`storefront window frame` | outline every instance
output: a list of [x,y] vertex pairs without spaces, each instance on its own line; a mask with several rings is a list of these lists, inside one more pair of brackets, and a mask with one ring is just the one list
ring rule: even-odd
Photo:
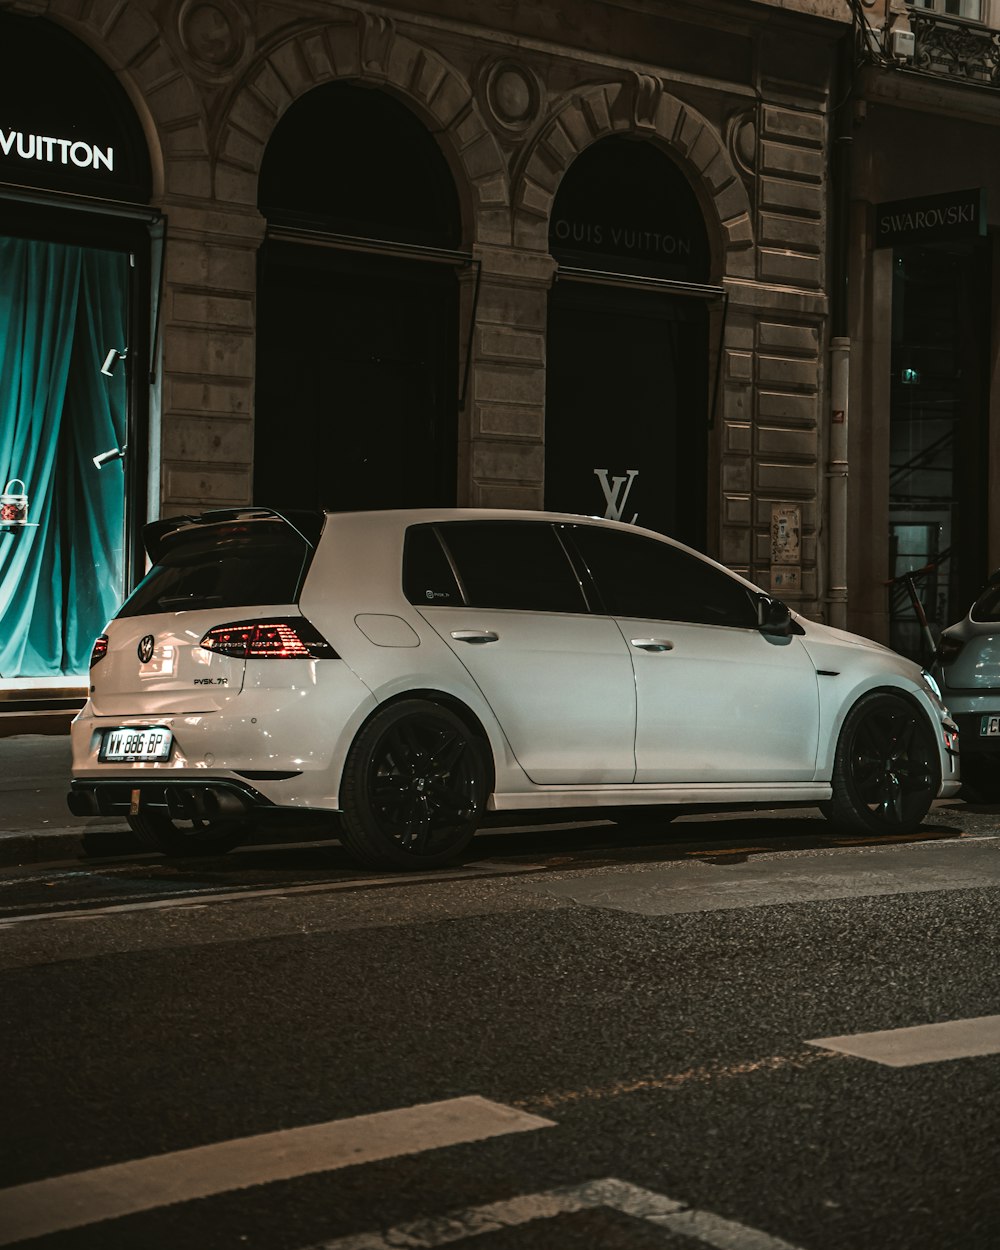
[[150,389],[157,374],[153,357],[157,315],[161,299],[163,247],[154,286],[153,263],[154,235],[165,236],[166,219],[160,212],[120,202],[88,201],[55,193],[36,192],[27,194],[0,185],[0,232],[7,236],[121,252],[131,256],[128,319],[128,355],[122,363],[126,367],[128,470],[125,499],[124,596],[128,595],[145,573],[146,557],[141,535],[143,527],[151,517],[150,504],[159,512],[159,498],[152,499],[148,471],[151,450]]

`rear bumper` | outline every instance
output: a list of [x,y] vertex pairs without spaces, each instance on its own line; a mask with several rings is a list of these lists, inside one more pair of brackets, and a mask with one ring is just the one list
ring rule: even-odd
[[1000,736],[984,736],[981,732],[982,718],[985,713],[994,716],[1000,715],[1000,708],[995,698],[990,709],[986,709],[982,712],[953,713],[960,730],[961,749],[963,757],[978,755],[987,755],[1000,758]]
[[[188,792],[209,807],[231,808],[236,801],[259,812],[272,808],[337,811],[340,780],[345,756],[361,724],[376,705],[371,693],[343,663],[321,661],[304,669],[299,686],[283,687],[248,686],[232,704],[217,712],[187,713],[171,711],[168,698],[150,699],[150,708],[142,714],[96,714],[89,702],[71,726],[73,757],[71,809],[81,815],[129,813],[133,791],[138,789],[140,805],[166,806],[171,794]],[[153,727],[168,729],[173,737],[169,758],[157,761],[112,762],[99,759],[104,737],[111,729]]]
[[73,814],[81,817],[135,815],[148,810],[159,810],[179,819],[201,818],[215,820],[238,818],[256,810],[274,808],[274,804],[248,783],[228,779],[166,780],[110,779],[101,781],[72,781],[66,803]]

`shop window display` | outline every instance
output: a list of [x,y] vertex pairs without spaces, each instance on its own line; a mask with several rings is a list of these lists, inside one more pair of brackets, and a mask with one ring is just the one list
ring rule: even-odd
[[23,238],[0,237],[0,482],[21,481],[29,524],[0,524],[0,678],[60,677],[86,674],[92,642],[121,602],[124,586],[125,462],[119,454],[126,442],[126,388],[124,367],[100,372],[112,349],[117,363],[126,342],[128,254]]

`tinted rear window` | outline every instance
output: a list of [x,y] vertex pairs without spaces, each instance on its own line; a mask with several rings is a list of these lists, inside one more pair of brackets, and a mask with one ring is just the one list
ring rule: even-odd
[[313,549],[289,526],[277,518],[200,526],[177,536],[123,606],[118,615],[123,617],[165,612],[273,604],[287,605],[296,603]]
[[544,522],[483,521],[441,524],[439,531],[449,550],[464,588],[468,605],[472,607],[570,613],[586,613],[587,605],[572,565],[551,524]]
[[417,606],[440,605],[459,605],[463,603],[462,594],[443,548],[433,527],[424,525],[409,528],[406,533],[403,564],[403,590],[408,600]]

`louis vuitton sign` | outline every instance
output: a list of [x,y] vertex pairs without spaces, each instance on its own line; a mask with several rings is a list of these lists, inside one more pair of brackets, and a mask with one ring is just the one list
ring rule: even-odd
[[684,173],[664,152],[650,143],[613,136],[594,143],[574,160],[562,179],[555,197],[549,227],[549,250],[562,269],[587,269],[649,276],[702,284],[710,278],[710,257],[703,211]]
[[145,136],[131,101],[112,68],[68,30],[43,17],[25,16],[0,3],[0,184],[126,202],[148,203],[151,193],[152,172]]
[[615,253],[658,254],[671,257],[690,257],[692,253],[692,241],[690,237],[667,232],[598,222],[572,221],[561,218],[554,221],[552,227],[552,236],[558,244],[599,249]]
[[24,133],[13,129],[6,130],[0,124],[0,154],[5,157],[13,157],[25,161],[35,161],[74,166],[79,169],[105,170],[114,172],[114,146],[93,144],[86,141]]

